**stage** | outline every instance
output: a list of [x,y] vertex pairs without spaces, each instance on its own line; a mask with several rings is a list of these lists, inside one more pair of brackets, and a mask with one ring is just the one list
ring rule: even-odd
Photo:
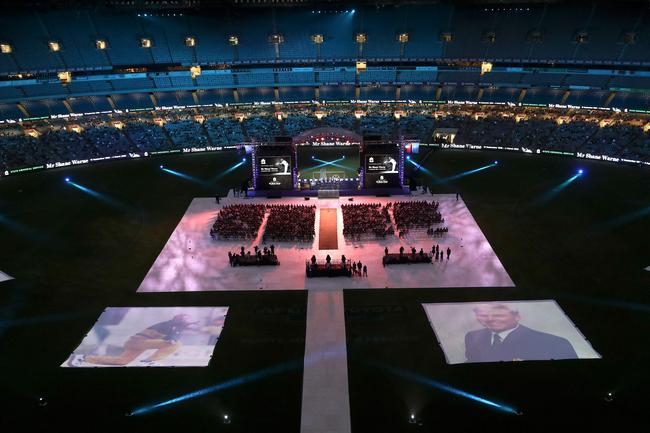
[[[214,198],[194,198],[184,215],[139,287],[138,292],[275,290],[344,289],[421,288],[464,287],[511,287],[515,285],[461,198],[458,202],[454,194],[434,195],[417,193],[413,195],[388,197],[355,196],[351,202],[345,197],[334,199],[312,199],[307,201],[302,197],[287,197],[279,199],[257,198],[234,198],[232,192],[217,205]],[[303,204],[316,205],[315,238],[310,244],[275,242],[275,251],[281,266],[229,267],[228,251],[237,252],[242,245],[252,251],[254,245],[265,246],[260,244],[266,220],[264,220],[255,240],[246,242],[214,240],[210,237],[210,229],[221,208],[231,203],[280,204]],[[423,199],[439,201],[442,215],[450,232],[441,237],[430,238],[425,233],[409,235],[402,239],[392,234],[385,239],[365,241],[349,241],[344,238],[341,205],[347,203],[382,203]],[[334,261],[339,261],[342,254],[354,261],[362,261],[368,268],[368,277],[306,278],[305,263],[313,254],[321,261],[329,254]],[[402,245],[407,252],[413,247],[430,251],[434,243],[440,245],[440,249],[446,251],[448,246],[452,251],[450,259],[429,264],[393,265],[382,267],[384,248],[395,254]],[[331,215],[336,212],[336,239],[329,239],[323,244],[320,239],[321,215]],[[331,220],[327,226],[331,234]],[[323,245],[327,248],[337,249],[318,249]]]

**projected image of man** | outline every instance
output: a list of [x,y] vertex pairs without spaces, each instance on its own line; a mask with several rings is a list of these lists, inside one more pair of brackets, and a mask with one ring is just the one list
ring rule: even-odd
[[141,361],[145,364],[159,361],[171,355],[181,347],[180,336],[186,330],[192,327],[198,322],[190,322],[188,314],[179,314],[174,316],[171,320],[157,323],[131,336],[123,345],[121,354],[114,356],[82,356],[82,359],[74,359],[70,362],[77,363],[82,362],[101,365],[113,365],[124,366],[135,360],[138,356],[150,349],[156,349],[151,355]]
[[397,168],[397,162],[394,158],[390,157],[389,157],[385,160],[385,164],[389,164],[390,165],[390,169],[385,173],[397,173],[396,166]]
[[286,175],[290,174],[289,171],[289,163],[283,158],[275,165],[279,165],[282,166],[282,171],[277,173],[279,175]]
[[503,304],[482,304],[473,309],[477,321],[482,325],[483,329],[470,331],[465,336],[465,346],[466,362],[485,362],[562,359],[577,359],[578,357],[571,343],[566,339],[558,336],[528,328],[520,323],[521,319],[519,312]]

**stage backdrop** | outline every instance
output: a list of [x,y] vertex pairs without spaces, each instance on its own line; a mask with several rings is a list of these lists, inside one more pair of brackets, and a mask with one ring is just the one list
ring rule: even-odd
[[162,367],[207,366],[224,324],[228,307],[160,307],[140,308],[118,307],[105,309],[93,327],[78,347],[61,366],[66,367]]
[[601,358],[553,299],[533,301],[506,301],[471,303],[448,303],[422,304],[449,364],[485,362],[570,359]]

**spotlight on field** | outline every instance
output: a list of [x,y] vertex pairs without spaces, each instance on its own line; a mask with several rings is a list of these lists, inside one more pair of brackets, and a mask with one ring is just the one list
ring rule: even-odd
[[406,158],[407,162],[411,164],[416,167],[414,171],[418,171],[419,170],[429,175],[430,176],[435,178],[437,176],[434,176],[432,172],[412,159],[410,155],[407,155]]
[[110,205],[120,208],[128,208],[128,206],[109,196],[105,194],[99,192],[75,182],[68,178],[66,178],[66,182],[70,185],[83,192],[93,197]]
[[546,203],[552,199],[565,189],[573,182],[581,176],[582,176],[583,170],[578,170],[577,173],[572,176],[560,184],[543,194],[531,203],[533,205],[538,205]]
[[376,363],[376,365],[383,369],[387,370],[396,375],[406,379],[411,380],[447,393],[462,397],[500,411],[511,414],[517,414],[518,412],[515,408],[493,401],[443,383],[413,372],[383,364]]
[[[163,171],[169,174],[176,176],[194,183],[205,185],[205,182],[195,177],[182,173],[178,171],[167,168],[161,165],[160,167],[162,171]],[[244,163],[239,163],[240,165]]]
[[301,358],[295,360],[264,368],[251,373],[242,375],[211,386],[207,387],[153,404],[137,408],[130,412],[131,416],[141,415],[172,405],[177,404],[195,398],[227,389],[232,388],[265,378],[303,367],[305,359]]
[[455,175],[439,180],[438,183],[444,183],[464,177],[473,174],[477,173],[496,166],[498,165],[498,161],[493,161],[493,162],[494,163],[487,165],[474,169],[459,173]]

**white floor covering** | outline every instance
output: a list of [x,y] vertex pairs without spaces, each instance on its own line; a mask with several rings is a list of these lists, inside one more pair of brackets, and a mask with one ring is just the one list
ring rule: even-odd
[[12,280],[13,278],[1,271],[0,272],[0,282],[9,281],[7,280]]
[[[300,197],[277,199],[255,198],[234,198],[231,194],[217,205],[213,198],[195,198],[139,287],[138,292],[247,290],[292,290],[338,288],[344,289],[388,288],[485,287],[513,287],[513,282],[462,200],[457,201],[454,194],[382,197],[366,196],[354,197],[354,203],[434,199],[440,202],[440,209],[450,232],[442,238],[430,238],[423,234],[415,234],[405,239],[391,236],[385,240],[347,242],[342,234],[343,220],[340,205],[349,202],[347,197],[306,201]],[[318,229],[313,243],[303,245],[296,243],[276,243],[276,252],[282,265],[273,267],[241,267],[231,268],[228,264],[227,251],[239,251],[241,244],[252,251],[256,241],[215,241],[210,238],[209,230],[220,209],[230,203],[270,203],[314,204],[319,208],[338,208],[339,215],[338,236],[338,250],[318,250]],[[305,263],[313,254],[322,259],[329,253],[335,261],[343,254],[355,261],[361,260],[368,268],[368,278],[306,278]],[[429,264],[397,265],[382,268],[382,258],[386,245],[391,252],[398,252],[399,247],[430,250],[434,243],[440,243],[442,251],[451,246],[451,260]],[[316,212],[315,228],[319,228],[319,212]]]
[[345,326],[343,292],[339,289],[332,290],[310,290],[308,297],[303,386],[301,416],[301,433],[347,433],[351,432]]

